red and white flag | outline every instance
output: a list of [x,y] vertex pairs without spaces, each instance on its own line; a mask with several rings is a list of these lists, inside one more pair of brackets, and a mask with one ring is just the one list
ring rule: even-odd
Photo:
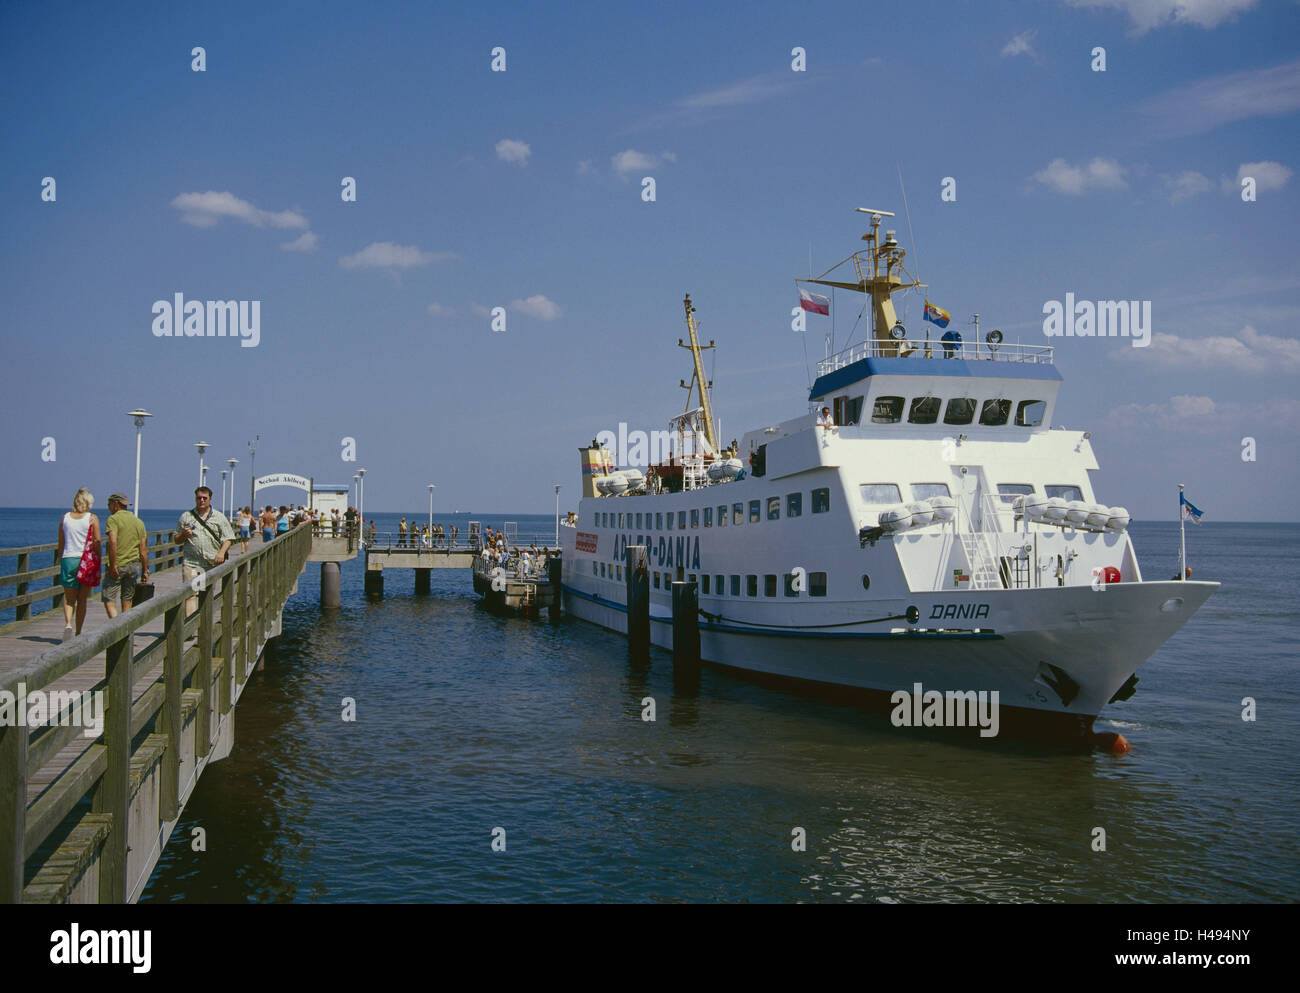
[[829,315],[830,301],[828,297],[812,293],[799,287],[800,303],[803,310],[823,315]]

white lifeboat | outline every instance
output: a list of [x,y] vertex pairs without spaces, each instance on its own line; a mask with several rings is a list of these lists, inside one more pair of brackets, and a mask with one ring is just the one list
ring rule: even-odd
[[1130,522],[1130,516],[1126,508],[1120,507],[1111,507],[1109,510],[1109,516],[1106,525],[1107,530],[1115,532],[1121,532],[1126,530]]
[[926,526],[932,523],[934,516],[934,509],[930,503],[923,501],[918,501],[907,504],[907,509],[912,515],[912,527],[921,527]]
[[954,519],[956,503],[952,497],[939,495],[928,499],[932,512],[932,523],[950,523]]
[[905,507],[897,507],[881,511],[878,516],[878,525],[887,532],[896,533],[906,530],[912,526],[913,516],[910,510]]

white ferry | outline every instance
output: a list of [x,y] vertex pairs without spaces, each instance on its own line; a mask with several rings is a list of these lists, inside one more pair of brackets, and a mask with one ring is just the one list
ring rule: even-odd
[[[891,294],[920,284],[907,273],[893,230],[879,238],[883,212],[858,208],[872,217],[866,248],[812,282],[862,293],[872,300],[870,338],[820,362],[807,416],[751,429],[725,450],[719,448],[690,296],[684,302],[694,370],[685,413],[669,421],[676,453],[643,471],[618,469],[606,443],[581,448],[584,488],[576,525],[562,528],[564,610],[614,631],[627,631],[625,556],[628,546],[645,545],[649,556],[651,637],[657,646],[672,647],[671,583],[698,584],[701,660],[749,673],[858,690],[885,706],[895,691],[998,692],[1003,732],[1128,747],[1118,735],[1094,735],[1092,722],[1107,704],[1133,695],[1137,668],[1184,624],[1219,585],[1211,582],[1143,580],[1124,509],[1099,502],[1088,475],[1098,467],[1087,433],[1052,426],[1061,379],[1050,346],[1004,344],[996,331],[970,344],[912,342],[896,317]],[[853,278],[827,278],[851,263]]]

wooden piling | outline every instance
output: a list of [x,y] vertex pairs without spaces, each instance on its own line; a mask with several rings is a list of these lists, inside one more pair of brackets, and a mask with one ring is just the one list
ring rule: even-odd
[[698,595],[696,583],[676,581],[672,583],[673,658],[675,668],[689,671],[697,669],[700,661],[700,645],[698,621]]
[[649,611],[649,595],[650,585],[647,550],[646,546],[627,546],[625,566],[628,644],[630,653],[638,656],[648,653],[650,638]]
[[554,623],[560,619],[562,611],[562,560],[556,556],[547,561],[548,578],[551,589],[551,600],[549,606],[549,618]]
[[426,595],[430,593],[431,589],[431,569],[427,568],[415,568],[415,585],[414,592],[418,595]]

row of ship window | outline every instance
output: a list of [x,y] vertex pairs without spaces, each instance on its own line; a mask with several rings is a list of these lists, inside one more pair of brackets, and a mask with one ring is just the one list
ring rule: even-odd
[[[998,398],[987,399],[980,403],[975,397],[951,397],[944,409],[942,398],[931,396],[913,397],[909,404],[904,396],[881,396],[873,400],[871,423],[888,424],[902,422],[905,404],[908,412],[907,422],[914,424],[935,424],[943,408],[943,424],[958,426],[971,425],[979,409],[979,424],[985,426],[1005,426],[1012,418],[1013,400]],[[838,425],[857,425],[860,420],[865,397],[834,397],[834,423]],[[1015,405],[1014,425],[1035,427],[1041,424],[1046,411],[1046,402],[1039,400],[1024,400]]]
[[[594,512],[594,526],[600,527],[660,530],[686,529],[688,525],[692,528],[715,526],[715,507],[677,511],[674,525],[674,512],[640,512],[634,513]],[[781,496],[774,496],[748,501],[748,521],[754,523],[764,520],[780,520],[783,501],[787,518],[800,517],[803,512],[803,493],[796,492]],[[745,522],[746,505],[743,501],[729,505],[719,505],[716,509],[717,527],[738,526]],[[830,506],[830,488],[819,488],[811,491],[810,511],[814,514],[829,512]]]
[[[726,596],[729,582],[730,596],[742,597],[742,580],[745,597],[759,598],[759,584],[761,579],[764,597],[776,598],[778,589],[778,579],[782,583],[784,597],[797,598],[801,594],[795,587],[796,574],[734,575],[729,576],[704,574],[698,577],[693,573],[686,573],[684,579],[689,582],[698,582],[701,595]],[[624,579],[623,568],[620,564],[592,562],[592,575],[621,583]],[[812,597],[825,597],[827,593],[827,574],[823,572],[807,572],[806,592]],[[670,589],[673,578],[672,572],[651,572],[653,589]]]
[[[667,530],[714,526],[715,508],[707,507],[702,509],[683,510],[675,512],[595,512],[594,526],[601,528]],[[787,518],[801,517],[803,509],[802,492],[748,501],[748,521],[780,520],[783,501]],[[893,505],[902,502],[901,488],[895,483],[860,483],[861,500],[868,505]],[[738,502],[730,506],[721,505],[716,508],[716,526],[739,525],[745,521],[746,503]],[[947,483],[912,483],[910,487],[912,500],[919,501],[938,496],[952,496]],[[1036,492],[1034,484],[1005,483],[996,485],[1001,502],[1009,504],[1018,496]],[[1046,496],[1072,500],[1083,500],[1083,493],[1078,485],[1051,484],[1043,486]],[[828,512],[830,508],[830,488],[819,488],[811,491],[810,509],[813,514]]]

